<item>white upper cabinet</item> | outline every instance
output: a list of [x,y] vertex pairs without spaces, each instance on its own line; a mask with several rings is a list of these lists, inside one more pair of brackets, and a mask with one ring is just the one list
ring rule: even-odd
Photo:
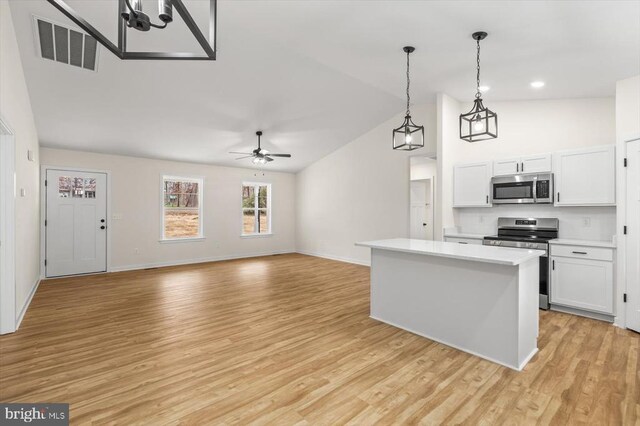
[[511,175],[519,173],[520,158],[511,158],[513,159],[497,160],[493,162],[493,176]]
[[556,206],[582,206],[605,205],[615,205],[615,145],[609,145],[583,149],[556,152],[554,159]]
[[534,155],[530,156],[522,157],[520,167],[519,169],[520,173],[537,173],[552,172],[552,156],[549,152],[544,154]]
[[494,176],[511,175],[522,173],[531,173],[552,172],[552,156],[549,152],[544,154],[534,155],[522,157],[493,161],[493,171]]
[[453,207],[487,207],[491,206],[489,193],[490,189],[490,182],[492,175],[492,162],[483,162],[479,163],[463,164],[454,166],[454,171],[453,184],[454,188],[453,201]]

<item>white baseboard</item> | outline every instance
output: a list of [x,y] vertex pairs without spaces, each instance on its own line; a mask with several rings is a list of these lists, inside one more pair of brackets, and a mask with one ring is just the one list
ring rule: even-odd
[[27,298],[16,319],[16,325],[15,329],[18,330],[23,319],[38,288],[41,281],[42,280],[38,279],[32,288]]
[[598,313],[570,307],[553,304],[549,306],[551,311],[556,311],[585,317],[598,320],[613,323],[615,318],[611,315]]
[[294,248],[289,250],[259,252],[247,254],[240,254],[217,256],[202,258],[181,260],[165,262],[157,262],[142,264],[138,264],[118,266],[112,266],[109,272],[119,272],[144,269],[165,267],[212,262],[248,258],[275,255],[282,254],[295,253]]
[[370,262],[362,261],[351,258],[344,257],[327,254],[320,253],[311,251],[297,250],[297,253],[305,255],[323,258],[333,260],[349,263],[365,266],[370,266]]

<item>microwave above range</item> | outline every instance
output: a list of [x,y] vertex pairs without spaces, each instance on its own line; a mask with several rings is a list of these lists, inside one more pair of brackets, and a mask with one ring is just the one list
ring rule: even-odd
[[491,195],[492,203],[497,204],[548,203],[549,204],[553,202],[553,173],[539,173],[537,174],[524,174],[509,176],[492,177],[491,182]]

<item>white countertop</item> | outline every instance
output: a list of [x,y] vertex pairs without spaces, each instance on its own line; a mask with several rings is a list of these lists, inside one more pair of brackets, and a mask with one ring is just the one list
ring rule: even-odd
[[401,252],[457,259],[515,266],[545,254],[543,251],[478,245],[463,245],[455,243],[427,240],[398,238],[392,239],[355,243],[358,246]]
[[588,247],[616,248],[616,244],[611,241],[592,241],[588,240],[566,239],[553,239],[549,241],[549,244],[562,245],[570,245]]

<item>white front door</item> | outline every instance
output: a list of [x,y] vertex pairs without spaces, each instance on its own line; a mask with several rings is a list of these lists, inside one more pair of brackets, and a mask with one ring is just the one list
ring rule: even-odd
[[47,277],[100,272],[106,272],[107,181],[106,174],[66,170],[47,169],[46,174],[46,215],[45,220],[46,240],[45,268]]
[[626,178],[626,218],[627,234],[625,239],[626,243],[626,273],[627,295],[627,327],[640,332],[640,140],[635,140],[626,144],[627,159]]

